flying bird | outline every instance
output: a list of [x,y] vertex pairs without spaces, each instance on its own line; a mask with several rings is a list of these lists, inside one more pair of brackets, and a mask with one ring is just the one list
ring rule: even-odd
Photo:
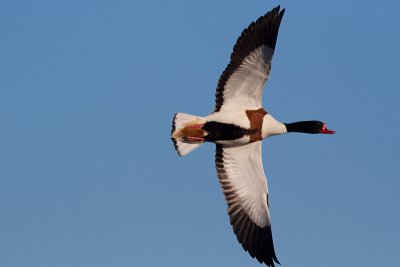
[[223,191],[228,206],[227,210],[233,230],[242,246],[252,257],[269,266],[275,266],[274,262],[279,263],[275,253],[272,236],[267,183],[262,161],[262,140],[267,137],[294,132],[313,134],[332,134],[336,132],[327,129],[326,124],[317,120],[288,123],[283,123],[277,120],[262,108],[262,95],[264,86],[269,77],[271,66],[271,61],[274,53],[279,29],[285,10],[277,6],[251,24],[245,29],[237,40],[230,58],[230,62],[220,77],[216,91],[215,111],[209,115],[204,117],[181,113],[176,113],[173,119],[171,138],[179,155],[184,156],[206,142],[216,143],[215,162],[219,181]]

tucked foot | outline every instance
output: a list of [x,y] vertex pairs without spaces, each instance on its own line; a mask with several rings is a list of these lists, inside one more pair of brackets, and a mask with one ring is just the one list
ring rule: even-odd
[[205,125],[203,124],[192,124],[194,125],[189,125],[184,128],[195,129],[200,129]]
[[193,142],[197,143],[200,142],[204,142],[205,140],[204,138],[198,137],[196,137],[188,136],[184,138],[185,140],[185,141],[189,142]]

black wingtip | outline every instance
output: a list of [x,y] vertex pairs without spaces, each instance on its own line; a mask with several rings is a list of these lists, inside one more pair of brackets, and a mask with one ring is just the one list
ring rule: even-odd
[[279,14],[282,18],[285,13],[286,9],[284,8],[283,8],[280,13],[281,14]]
[[279,4],[278,6],[277,6],[269,12],[266,13],[266,15],[269,13],[271,13],[277,16],[277,21],[280,25],[280,23],[285,13],[285,9],[286,10],[284,7],[281,11],[280,6]]

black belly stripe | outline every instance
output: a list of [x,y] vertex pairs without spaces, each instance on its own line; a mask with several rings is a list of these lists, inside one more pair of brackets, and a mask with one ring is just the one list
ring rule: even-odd
[[241,138],[246,135],[252,134],[253,130],[246,129],[235,125],[233,124],[224,123],[213,121],[211,121],[204,124],[203,129],[209,134],[204,137],[206,141],[212,142],[226,140],[235,140]]

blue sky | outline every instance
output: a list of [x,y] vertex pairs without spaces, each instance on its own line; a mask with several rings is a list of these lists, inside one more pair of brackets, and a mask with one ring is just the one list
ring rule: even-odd
[[264,108],[282,122],[313,119],[325,121],[338,134],[331,136],[293,134],[269,138],[263,144],[263,160],[268,180],[275,247],[282,266],[400,266],[400,198],[399,83],[400,55],[399,1],[237,1],[85,1],[0,1],[0,266],[14,267],[111,266],[175,267],[184,266],[260,266],[238,244],[229,223],[224,198],[218,183],[214,163],[214,146],[208,143],[185,158],[177,157],[169,137],[172,117],[177,110],[205,116],[213,110],[215,84],[227,63],[234,43],[245,26],[278,4],[287,9],[281,26],[270,79],[264,92]]

